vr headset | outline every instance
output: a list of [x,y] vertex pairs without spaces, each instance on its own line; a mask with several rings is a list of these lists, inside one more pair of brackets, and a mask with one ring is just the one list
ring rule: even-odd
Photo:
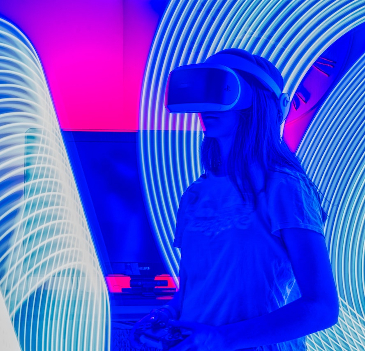
[[[258,81],[266,88],[272,91],[278,99],[283,117],[281,124],[287,116],[290,108],[290,101],[288,93],[282,93],[280,89],[273,79],[263,70],[258,66],[246,59],[236,55],[225,53],[218,53],[208,58],[204,63],[186,65],[178,67],[169,73],[165,94],[165,106],[170,113],[196,113],[210,111],[221,111],[245,109],[252,105],[252,89],[248,81],[252,77]],[[248,75],[248,77],[246,81],[243,76]]]

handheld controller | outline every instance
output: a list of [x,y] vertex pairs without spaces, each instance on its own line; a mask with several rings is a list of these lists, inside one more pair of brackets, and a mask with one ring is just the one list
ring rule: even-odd
[[131,334],[131,337],[134,345],[142,347],[143,345],[156,348],[163,350],[168,350],[182,341],[192,333],[188,330],[181,330],[180,328],[168,325],[169,316],[164,312],[158,309],[154,309],[146,316],[134,324]]

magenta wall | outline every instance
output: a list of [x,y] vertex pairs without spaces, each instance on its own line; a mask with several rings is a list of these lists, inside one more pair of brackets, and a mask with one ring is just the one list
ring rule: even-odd
[[138,131],[138,115],[141,85],[148,53],[163,10],[153,5],[157,1],[141,0],[0,0],[0,16],[10,21],[26,34],[37,51],[43,65],[62,130],[77,130],[98,131],[103,130],[126,131]]

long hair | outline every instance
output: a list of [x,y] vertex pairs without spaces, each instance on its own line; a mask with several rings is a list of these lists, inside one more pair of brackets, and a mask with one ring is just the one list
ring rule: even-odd
[[[309,178],[301,164],[299,157],[292,153],[284,140],[280,138],[280,127],[282,116],[278,99],[274,93],[265,87],[250,75],[240,71],[242,75],[249,83],[253,90],[253,102],[250,108],[237,111],[240,115],[239,121],[228,158],[227,171],[229,177],[240,193],[245,202],[253,199],[255,209],[257,205],[257,195],[252,178],[253,174],[249,171],[251,165],[256,162],[264,172],[265,186],[261,191],[265,191],[269,171],[276,171],[293,175],[292,171],[296,171],[305,176],[308,180],[320,204],[322,203],[319,193],[323,195],[313,181]],[[205,136],[200,147],[201,164],[204,171],[204,178],[207,171],[214,173],[218,171],[221,165],[219,144],[216,138]],[[220,52],[231,53],[242,56],[256,64],[272,77],[282,91],[283,87],[283,79],[280,73],[272,63],[261,57],[239,49],[227,49]],[[323,223],[328,216],[321,206]],[[241,183],[238,183],[237,175]]]

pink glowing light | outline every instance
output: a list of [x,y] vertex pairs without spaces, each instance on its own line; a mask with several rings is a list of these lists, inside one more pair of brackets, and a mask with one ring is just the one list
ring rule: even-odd
[[62,130],[111,131],[138,131],[140,92],[146,62],[152,41],[160,16],[151,6],[148,0],[33,0],[2,0],[0,6],[0,16],[13,23],[28,37],[38,53],[44,69],[59,120],[60,126]]

